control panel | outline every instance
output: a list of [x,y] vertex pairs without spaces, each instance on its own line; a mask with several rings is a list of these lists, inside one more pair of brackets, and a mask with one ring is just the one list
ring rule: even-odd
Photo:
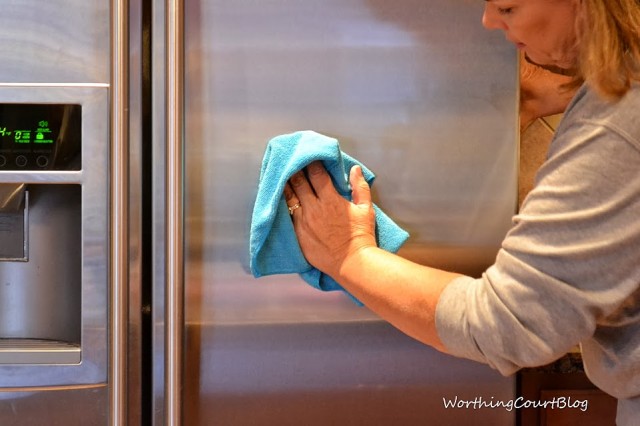
[[22,104],[0,103],[0,170],[34,171],[39,170],[81,170],[81,106],[73,104]]

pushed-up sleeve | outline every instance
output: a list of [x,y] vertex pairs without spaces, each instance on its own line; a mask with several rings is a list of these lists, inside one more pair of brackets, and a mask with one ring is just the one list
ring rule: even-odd
[[523,367],[544,365],[559,358],[577,344],[592,337],[597,326],[603,323],[636,292],[640,281],[640,263],[637,256],[640,243],[640,184],[640,151],[636,141],[600,123],[581,122],[566,129],[552,144],[548,159],[538,173],[536,185],[525,201],[520,213],[514,217],[514,225],[504,240],[495,262],[479,279],[463,277],[452,282],[441,295],[436,312],[436,326],[441,340],[452,354],[486,363],[508,376]]

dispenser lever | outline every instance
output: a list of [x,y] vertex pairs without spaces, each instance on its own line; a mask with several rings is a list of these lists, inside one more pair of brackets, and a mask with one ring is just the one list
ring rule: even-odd
[[5,183],[0,185],[0,261],[28,261],[28,194],[25,184],[9,184]]
[[14,184],[4,183],[0,185],[0,213],[7,213],[18,212],[22,206],[23,202],[25,189],[26,185],[23,183]]

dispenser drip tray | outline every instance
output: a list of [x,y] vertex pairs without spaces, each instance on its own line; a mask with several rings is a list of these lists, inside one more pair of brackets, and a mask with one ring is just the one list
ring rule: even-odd
[[38,339],[0,339],[0,364],[79,364],[81,361],[81,349],[80,345],[67,342]]

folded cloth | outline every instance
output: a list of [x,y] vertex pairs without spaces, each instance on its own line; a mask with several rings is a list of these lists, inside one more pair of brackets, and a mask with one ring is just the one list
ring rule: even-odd
[[[348,173],[355,164],[361,166],[365,180],[370,185],[374,182],[375,175],[359,162],[341,151],[337,140],[312,131],[302,131],[278,136],[269,141],[263,160],[257,194],[253,212],[250,233],[250,268],[255,277],[275,274],[298,273],[308,284],[323,291],[344,290],[335,280],[310,265],[304,257],[297,240],[283,193],[286,182],[298,171],[315,161],[321,160],[339,194],[351,202],[351,190],[348,180]],[[395,253],[404,243],[410,235],[392,221],[387,215],[374,205],[376,221],[376,237],[379,248]]]

